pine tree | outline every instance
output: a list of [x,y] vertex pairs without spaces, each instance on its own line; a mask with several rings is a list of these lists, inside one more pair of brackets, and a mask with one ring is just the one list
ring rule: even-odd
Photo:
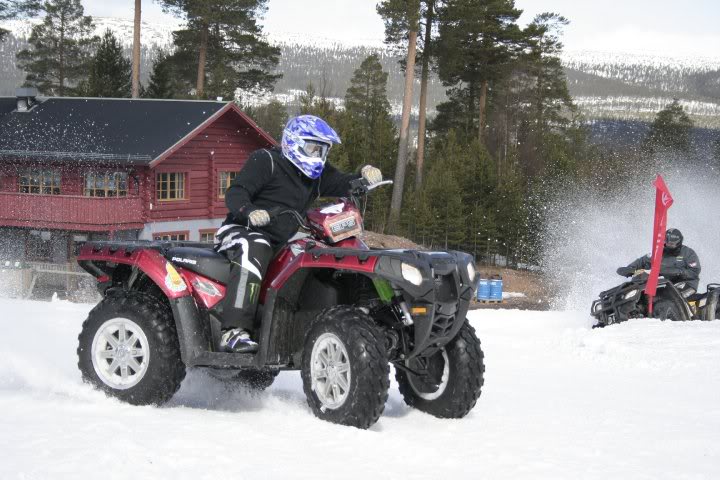
[[165,53],[160,52],[154,61],[152,73],[151,73],[148,86],[143,95],[146,98],[166,99],[175,98],[177,94],[177,86],[174,78],[173,63]]
[[[278,65],[280,49],[270,45],[262,37],[262,30],[257,21],[258,17],[266,8],[267,0],[161,0],[166,9],[184,17],[187,21],[185,29],[174,32],[174,42],[178,52],[174,56],[177,65],[191,67],[178,69],[178,73],[190,84],[194,81],[195,93],[198,98],[210,98],[218,96],[233,97],[237,88],[259,91],[270,90],[280,75],[271,73]],[[192,64],[196,70],[193,76]]]
[[388,73],[384,72],[377,54],[372,54],[365,59],[354,73],[345,97],[345,126],[343,136],[352,169],[357,169],[366,164],[371,164],[381,169],[385,176],[390,176],[394,167],[395,139],[395,129],[391,118],[390,107],[386,92]]
[[518,64],[513,73],[513,85],[504,88],[512,89],[516,92],[515,108],[519,123],[518,134],[521,145],[520,160],[529,176],[544,173],[554,175],[574,174],[579,166],[579,157],[573,144],[583,143],[581,121],[569,92],[564,69],[560,57],[563,46],[559,39],[562,28],[569,23],[564,17],[553,13],[544,13],[535,17],[524,31],[528,47],[519,59]]
[[477,138],[484,143],[487,99],[490,83],[498,79],[507,71],[506,66],[512,62],[523,46],[522,33],[516,22],[522,11],[515,9],[513,0],[449,0],[439,16],[439,36],[437,44],[438,74],[447,87],[460,86],[467,91],[468,111],[473,113],[468,122],[473,123],[477,120]]
[[282,136],[282,133],[288,120],[288,108],[277,100],[273,100],[265,104],[255,107],[244,109],[247,114],[264,130],[279,142]]
[[131,77],[132,69],[130,60],[124,57],[122,46],[109,28],[105,33],[92,60],[87,95],[94,97],[129,98],[131,94]]
[[420,5],[420,0],[385,0],[377,5],[377,11],[383,18],[385,23],[386,39],[389,43],[396,42],[398,37],[407,36],[408,43],[405,67],[405,83],[397,160],[388,226],[391,234],[397,229],[397,225],[401,212],[404,189],[405,174],[408,157],[409,127],[412,102],[412,97],[414,78],[414,68],[416,57],[416,44],[419,27]]
[[678,99],[674,99],[673,102],[658,113],[650,128],[646,141],[646,146],[651,152],[666,151],[688,152],[690,149],[690,137],[692,129],[694,125],[692,121],[680,104]]
[[[396,136],[386,92],[388,73],[384,72],[377,54],[372,54],[365,59],[354,73],[345,97],[345,112],[340,133],[350,169],[357,171],[363,166],[369,164],[380,168],[386,178],[391,176],[394,170],[396,141]],[[381,232],[385,229],[390,198],[390,189],[383,188],[374,192],[370,198],[365,218],[366,223],[372,230]]]
[[84,15],[84,10],[79,0],[48,0],[41,7],[45,15],[43,22],[33,27],[29,40],[31,48],[20,51],[17,55],[19,67],[27,72],[26,84],[37,87],[43,94],[64,96],[74,92],[73,85],[77,85],[85,76],[90,62],[92,47],[98,39],[92,36],[93,26],[91,17]]

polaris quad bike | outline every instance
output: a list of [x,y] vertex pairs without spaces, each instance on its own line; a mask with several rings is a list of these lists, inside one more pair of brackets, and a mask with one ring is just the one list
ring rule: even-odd
[[308,211],[306,220],[294,212],[274,212],[272,216],[293,214],[305,231],[279,250],[270,264],[258,294],[257,335],[258,353],[227,353],[218,351],[222,305],[230,270],[229,262],[208,244],[184,242],[86,242],[81,248],[77,262],[96,278],[103,298],[83,324],[77,352],[83,379],[115,397],[133,404],[160,404],[170,399],[179,388],[187,367],[203,367],[223,378],[235,377],[258,389],[267,388],[280,370],[300,370],[308,403],[317,418],[366,429],[376,422],[383,411],[389,388],[389,364],[394,365],[401,394],[408,405],[441,418],[465,417],[480,396],[484,372],[483,353],[477,336],[465,317],[478,280],[472,256],[464,253],[369,249],[358,236],[362,231],[361,207],[371,188],[364,180],[353,181],[349,197],[331,205]]
[[[706,292],[701,294],[697,293],[683,281],[674,283],[660,276],[658,283],[657,293],[653,300],[653,310],[652,317],[667,320],[679,321],[696,320],[712,320],[720,318],[720,309],[718,309],[718,299],[720,295],[720,284],[708,284]],[[644,272],[634,276],[629,280],[614,288],[600,293],[599,299],[594,301],[591,307],[591,314],[599,321],[594,327],[601,327],[622,322],[632,318],[649,318],[648,297],[643,293],[647,284],[648,274]]]

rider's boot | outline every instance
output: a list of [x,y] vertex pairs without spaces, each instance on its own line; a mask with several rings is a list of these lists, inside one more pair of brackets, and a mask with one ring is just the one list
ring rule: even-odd
[[232,329],[223,330],[222,333],[220,343],[220,350],[225,352],[234,353],[253,353],[258,351],[258,344],[250,338],[249,334],[246,330],[239,328],[230,328]]

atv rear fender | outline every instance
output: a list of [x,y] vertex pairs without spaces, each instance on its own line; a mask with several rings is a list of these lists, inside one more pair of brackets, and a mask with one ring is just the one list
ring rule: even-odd
[[178,271],[170,262],[168,262],[157,248],[130,242],[88,242],[81,247],[78,257],[79,265],[103,284],[107,285],[107,293],[112,295],[113,285],[126,283],[127,271],[119,267],[124,265],[141,271],[159,287],[167,298],[173,313],[178,333],[182,360],[187,365],[193,365],[198,357],[207,351],[207,341],[202,316],[191,294],[191,285],[186,280],[194,273]]
[[705,306],[703,316],[703,320],[716,320],[716,313],[720,299],[720,285],[716,284],[709,284],[708,287],[708,291],[706,299],[707,302]]
[[677,310],[682,316],[681,320],[683,321],[692,320],[692,313],[687,303],[678,290],[670,281],[665,280],[659,283],[655,301],[662,298],[672,301],[676,306]]

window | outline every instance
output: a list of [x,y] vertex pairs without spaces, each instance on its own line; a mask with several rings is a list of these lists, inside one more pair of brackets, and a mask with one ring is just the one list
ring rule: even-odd
[[218,196],[220,198],[224,198],[226,190],[227,190],[232,182],[235,178],[239,172],[219,172]]
[[214,243],[215,236],[216,230],[200,230],[199,233],[200,242],[209,243]]
[[185,173],[158,173],[156,179],[156,192],[158,201],[173,201],[185,199]]
[[187,241],[188,237],[188,232],[167,232],[163,233],[158,233],[153,236],[154,240],[159,241]]
[[19,187],[20,193],[40,194],[51,195],[59,195],[60,191],[61,177],[59,172],[55,170],[37,170],[33,169],[25,172],[20,176]]
[[122,197],[127,195],[128,175],[126,172],[108,172],[104,173],[93,173],[85,175],[85,180],[84,195],[92,197]]

